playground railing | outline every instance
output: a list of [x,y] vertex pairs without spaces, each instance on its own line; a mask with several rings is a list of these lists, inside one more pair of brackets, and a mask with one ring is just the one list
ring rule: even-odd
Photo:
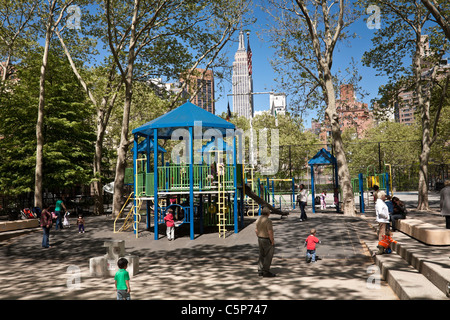
[[[170,165],[168,166],[158,167],[158,192],[190,191],[189,165]],[[193,187],[194,191],[205,191],[217,189],[216,181],[217,181],[209,165],[197,165],[193,165]],[[153,196],[154,190],[154,172],[149,173],[141,172],[136,175],[136,196]],[[222,183],[225,190],[232,190],[234,187],[234,166],[228,165],[224,167],[224,178]]]

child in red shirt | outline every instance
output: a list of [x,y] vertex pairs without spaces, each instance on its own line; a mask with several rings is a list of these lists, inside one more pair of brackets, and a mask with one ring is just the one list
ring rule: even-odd
[[173,215],[173,211],[172,209],[168,209],[168,212],[164,218],[164,220],[166,224],[167,229],[166,231],[168,240],[170,241],[174,240],[174,230],[175,224]]
[[321,242],[320,241],[315,235],[316,235],[316,231],[313,227],[310,232],[310,235],[306,238],[305,242],[306,250],[307,248],[306,255],[306,262],[311,262],[315,263],[316,261],[316,244]]

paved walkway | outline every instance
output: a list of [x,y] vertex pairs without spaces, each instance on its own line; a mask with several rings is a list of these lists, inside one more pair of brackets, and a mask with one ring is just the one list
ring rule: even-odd
[[[132,232],[113,233],[113,221],[105,217],[86,216],[86,233],[80,235],[72,219],[73,228],[56,231],[52,228],[50,238],[53,248],[41,249],[42,233],[40,229],[12,238],[0,241],[0,299],[79,300],[115,300],[114,282],[112,278],[98,278],[89,276],[89,259],[106,253],[103,243],[107,240],[116,239],[125,240],[126,253],[140,256],[140,272],[131,279],[132,300],[307,300],[311,299],[330,300],[394,300],[399,299],[386,282],[380,279],[368,248],[376,242],[376,234],[373,228],[374,214],[369,207],[365,215],[346,217],[333,211],[313,214],[309,206],[308,220],[300,223],[298,210],[293,210],[288,217],[282,218],[277,215],[271,215],[274,225],[276,248],[271,270],[278,275],[274,278],[262,278],[257,276],[258,247],[254,231],[254,218],[246,217],[246,226],[237,235],[230,231],[225,239],[218,237],[216,228],[202,235],[197,234],[195,240],[190,240],[187,228],[177,230],[177,240],[169,242],[161,229],[160,240],[154,240],[154,233],[140,230],[138,239]],[[315,264],[307,264],[304,260],[305,248],[301,245],[312,227],[317,228],[317,236],[322,242],[316,251],[322,259]],[[431,211],[427,214],[410,211],[413,216],[443,226],[445,220]],[[448,255],[449,247],[440,248],[439,256]]]
[[[252,299],[285,300],[312,299],[356,299],[363,300],[386,299],[397,299],[391,288],[382,281],[379,286],[374,286],[371,277],[373,262],[367,253],[360,237],[361,233],[375,234],[362,218],[349,218],[332,213],[310,213],[307,222],[298,222],[299,212],[293,211],[286,219],[272,214],[275,231],[276,250],[272,269],[278,276],[274,278],[258,278],[256,264],[258,252],[254,229],[254,219],[246,218],[247,226],[237,234],[229,233],[226,239],[219,238],[216,231],[197,236],[195,240],[190,240],[187,233],[170,242],[162,234],[160,240],[153,240],[153,232],[141,231],[137,240],[132,233],[113,233],[113,222],[103,217],[86,217],[86,233],[80,235],[75,227],[58,231],[51,230],[51,242],[54,247],[50,249],[41,249],[40,244],[42,236],[40,230],[1,242],[0,269],[0,299],[115,299],[113,279],[94,278],[89,275],[89,258],[105,254],[104,241],[112,239],[125,239],[126,253],[140,256],[140,272],[131,279],[132,298],[137,300],[148,299],[181,300],[190,299],[223,300],[227,299],[244,300]],[[317,235],[322,242],[317,251],[322,260],[315,264],[305,264],[303,243],[311,227],[317,228]],[[79,284],[73,288],[75,274],[71,270],[78,271],[81,276]],[[47,274],[50,281],[42,281],[43,274]]]

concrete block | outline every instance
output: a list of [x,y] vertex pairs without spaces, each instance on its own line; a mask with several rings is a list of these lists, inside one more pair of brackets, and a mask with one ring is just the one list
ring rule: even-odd
[[24,220],[6,221],[0,222],[0,232],[9,231],[19,230],[23,229],[34,228],[39,227],[39,220],[37,219],[26,219],[28,220]]
[[100,256],[98,257],[90,258],[89,263],[89,265],[90,275],[96,277],[106,277],[108,274],[107,270],[106,257],[104,256]]
[[125,255],[125,241],[123,240],[108,240],[110,241],[105,241],[103,246],[107,248],[107,254],[108,258],[117,260]]
[[127,270],[130,274],[130,278],[139,272],[139,257],[132,255],[125,255],[125,241],[121,240],[113,240],[109,241],[105,241],[103,246],[107,248],[107,253],[103,256],[95,257],[90,259],[90,272],[91,276],[102,277],[113,277],[119,269],[117,265],[118,260],[122,257],[126,258],[128,261],[128,265]]
[[430,224],[417,219],[402,219],[397,221],[399,230],[424,243],[431,245],[450,245],[450,229],[445,229],[441,227]]

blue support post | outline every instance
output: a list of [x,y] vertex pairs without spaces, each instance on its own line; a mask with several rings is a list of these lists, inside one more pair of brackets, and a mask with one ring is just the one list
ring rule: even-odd
[[312,198],[312,212],[315,213],[315,196],[314,179],[314,167],[315,166],[311,165],[311,182]]
[[157,148],[158,142],[158,131],[156,128],[153,130],[153,134],[154,138],[153,137],[154,147],[153,153],[154,161],[154,169],[153,167],[154,173],[154,240],[158,240],[159,235],[158,234],[158,184],[158,152]]
[[204,215],[203,208],[203,197],[201,193],[199,196],[199,204],[198,211],[200,227],[200,234],[203,234],[204,232],[204,224],[203,213]]
[[189,127],[189,169],[190,197],[190,208],[189,212],[190,218],[190,239],[194,241],[194,202],[193,181],[193,138],[194,140],[193,131],[193,127]]
[[[146,137],[147,141],[147,148],[146,152],[147,160],[147,168],[146,173],[149,173],[151,168],[151,163],[150,156],[151,152],[150,141],[150,136],[148,136]],[[147,213],[146,218],[147,230],[151,229],[150,228],[150,220],[151,222],[150,215],[150,204],[148,200],[146,202],[146,211]],[[150,190],[145,190],[147,197],[150,193]]]
[[295,199],[295,181],[293,177],[292,179],[292,197],[293,209],[295,209],[296,200]]
[[[238,134],[238,139],[239,151],[238,156],[239,154],[238,162],[241,166],[242,170],[242,184],[244,184],[245,172],[244,166],[243,163],[243,151],[242,134]],[[240,219],[241,217],[240,224],[240,228],[243,229],[244,227],[244,197],[245,199],[244,185],[242,185],[242,188],[240,194]]]
[[[258,197],[262,198],[261,197],[261,185],[260,178],[258,178]],[[258,216],[262,215],[261,214],[261,206],[262,205],[258,204],[259,209],[258,210]]]
[[272,180],[272,205],[275,206],[275,194],[274,190],[275,190],[274,184],[274,180]]
[[237,151],[236,140],[236,136],[234,133],[233,138],[233,153],[234,173],[234,180],[233,178],[234,184],[234,213],[234,233],[238,233],[238,199],[237,179]]
[[[136,135],[134,135],[133,154],[133,165],[134,185],[134,210],[136,210],[136,206],[137,186],[137,181],[136,177],[138,168],[137,167],[137,155],[138,141],[137,143],[138,136]],[[134,224],[136,224],[136,215],[134,215]],[[136,228],[134,228],[134,234],[136,234]]]
[[390,195],[389,183],[389,179],[390,179],[389,175],[386,171],[385,176],[386,192],[387,195]]
[[365,213],[364,196],[364,187],[363,174],[361,173],[357,176],[359,176],[359,183],[360,201],[360,211],[361,213]]

